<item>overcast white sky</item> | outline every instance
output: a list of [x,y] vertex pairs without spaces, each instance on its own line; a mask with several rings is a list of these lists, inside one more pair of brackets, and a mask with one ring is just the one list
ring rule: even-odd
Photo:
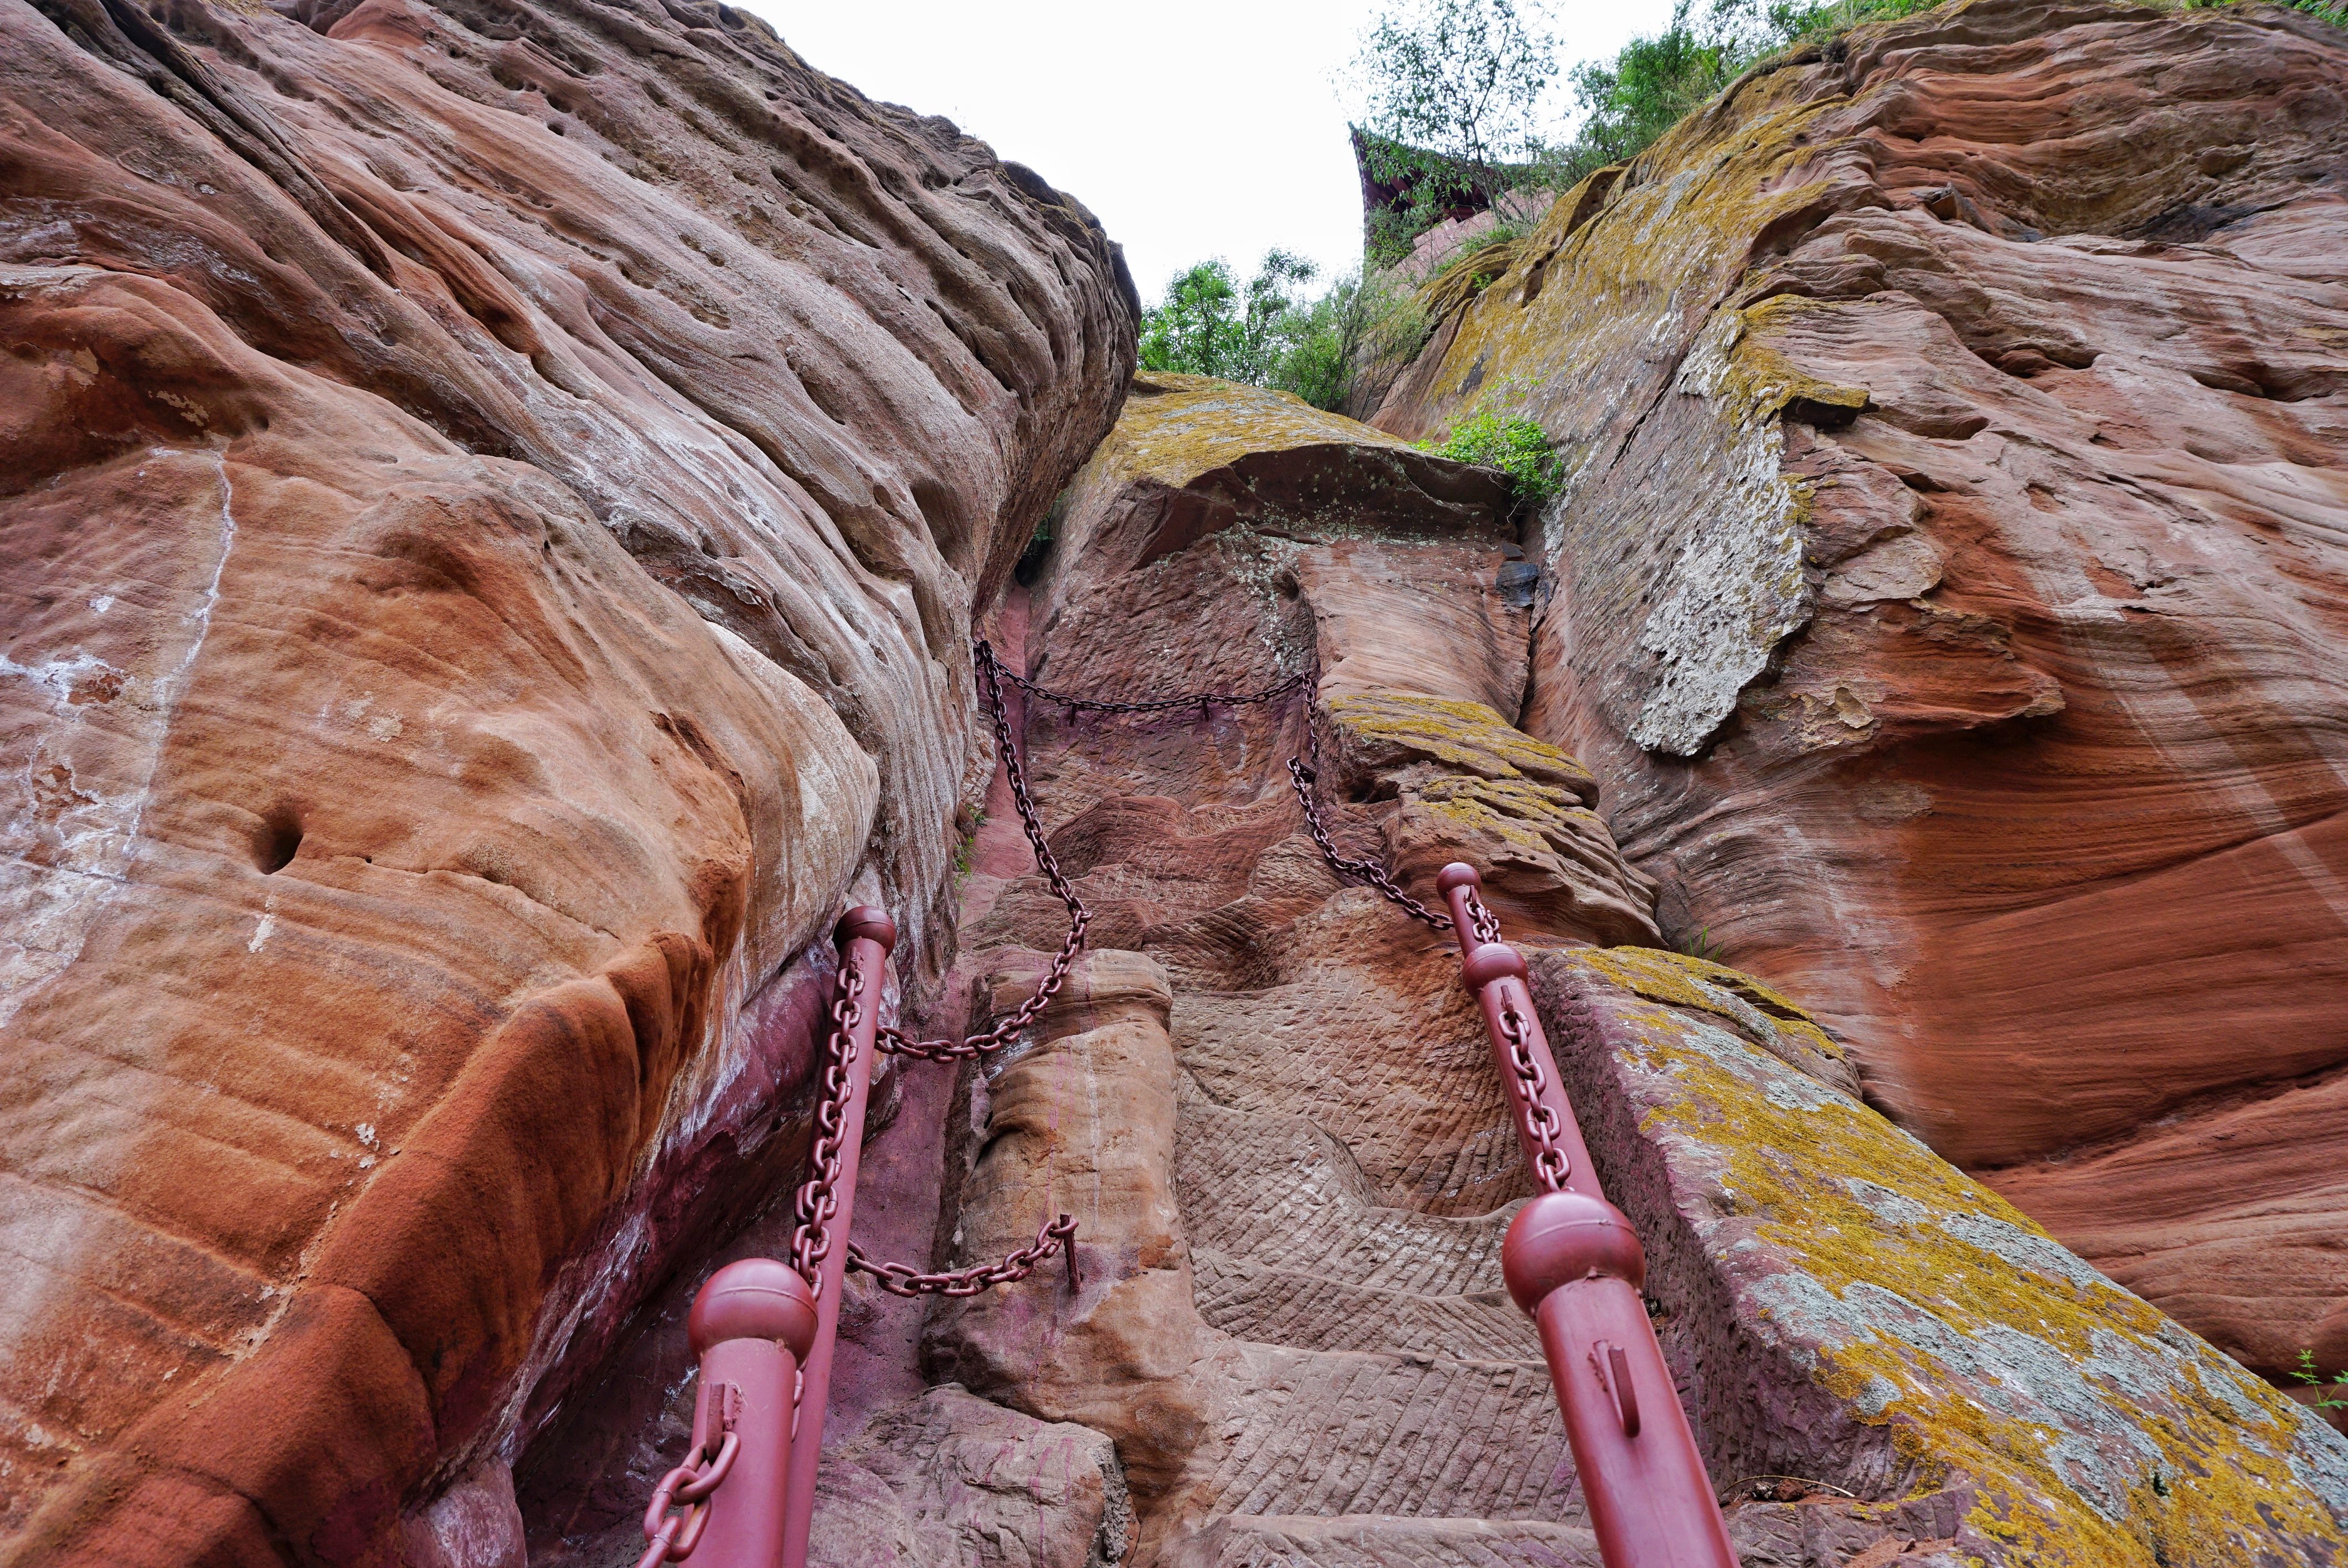
[[[850,82],[869,96],[944,116],[1086,202],[1123,246],[1145,302],[1154,302],[1169,276],[1197,260],[1219,254],[1247,272],[1268,247],[1282,245],[1336,272],[1359,261],[1360,197],[1345,133],[1346,108],[1333,78],[1353,56],[1376,0],[855,0],[814,5],[799,0],[737,0],[767,18],[810,65]],[[1612,54],[1631,36],[1666,26],[1672,0],[1553,0],[1550,15],[1564,63]]]

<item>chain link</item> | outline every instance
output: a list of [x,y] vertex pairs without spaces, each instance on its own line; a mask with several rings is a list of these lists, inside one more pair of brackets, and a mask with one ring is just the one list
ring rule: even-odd
[[1301,756],[1289,759],[1288,769],[1309,833],[1328,864],[1342,876],[1358,876],[1411,917],[1438,931],[1453,930],[1454,923],[1449,917],[1432,910],[1397,886],[1385,867],[1375,859],[1346,857],[1336,848],[1319,808],[1313,787],[1317,781],[1317,770]]
[[[977,638],[972,645],[981,702],[993,728],[1017,815],[1045,881],[1070,913],[1068,931],[1043,977],[1023,1002],[987,1031],[960,1040],[918,1040],[888,1025],[877,1030],[877,1048],[889,1053],[939,1061],[981,1058],[1006,1049],[1032,1025],[1063,987],[1084,942],[1091,916],[1053,855],[1011,727],[1004,691],[1006,684],[1073,714],[1157,714],[1197,708],[1204,720],[1215,706],[1267,705],[1318,688],[1318,665],[1250,693],[1206,692],[1126,702],[1055,692],[1004,666],[989,641]],[[844,968],[818,1116],[818,1136],[810,1153],[812,1175],[798,1194],[799,1225],[792,1245],[792,1265],[820,1291],[819,1266],[829,1254],[841,1150],[841,1121],[860,981]],[[996,1285],[1023,1280],[1057,1244],[1066,1249],[1072,1283],[1077,1277],[1073,1220],[1064,1214],[1042,1227],[1035,1244],[996,1263],[952,1273],[923,1274],[900,1264],[873,1262],[850,1243],[848,1267],[872,1275],[891,1294],[968,1296]],[[1432,930],[1451,931],[1454,922],[1404,891],[1377,859],[1347,857],[1336,847],[1316,796],[1318,744],[1308,713],[1305,753],[1289,760],[1289,773],[1309,834],[1324,858],[1341,877],[1359,877]],[[1493,940],[1498,927],[1480,904],[1473,903],[1480,936],[1488,921]]]
[[[1570,1160],[1557,1143],[1564,1129],[1559,1112],[1544,1100],[1548,1076],[1533,1052],[1531,1025],[1504,990],[1498,1022],[1511,1075],[1510,1092],[1522,1107],[1536,1147],[1532,1163],[1535,1176],[1545,1191],[1560,1190],[1570,1172]],[[1499,918],[1482,900],[1474,885],[1464,889],[1464,904],[1478,944],[1499,943],[1502,934]]]
[[809,1178],[796,1194],[797,1227],[791,1243],[789,1262],[819,1296],[823,1287],[821,1266],[833,1246],[829,1225],[839,1212],[838,1192],[846,1140],[845,1113],[857,1044],[854,1032],[860,1020],[864,979],[852,964],[842,961],[831,1009],[832,1029],[825,1050],[822,1088],[816,1110],[816,1136],[809,1149]]
[[[1214,705],[1237,706],[1271,704],[1298,692],[1318,689],[1318,664],[1260,691],[1241,693],[1207,692],[1133,702],[1079,697],[1054,691],[1001,667],[986,641],[975,643],[983,692],[991,696],[989,710],[996,723],[1015,800],[1023,804],[1022,818],[1044,862],[1041,833],[1028,806],[1025,777],[1009,743],[1007,726],[994,682],[997,678],[1072,713],[1148,714],[1199,708],[1203,719]],[[1347,857],[1335,845],[1313,790],[1318,779],[1318,736],[1307,714],[1306,753],[1289,759],[1288,771],[1310,835],[1328,864],[1343,877],[1358,877],[1401,907],[1409,917],[1440,932],[1453,929],[1452,921],[1401,889],[1385,866],[1375,859]],[[1082,907],[1056,876],[1056,866],[1046,867],[1055,887],[1074,910]],[[991,1035],[964,1054],[977,1054],[1002,1048]],[[994,1032],[997,1036],[1015,1019],[1023,1030],[1028,1020],[1016,1013]]]
[[[1318,666],[1253,693],[1205,692],[1124,703],[1054,692],[1003,666],[987,641],[975,640],[973,649],[982,702],[994,733],[1017,814],[1047,884],[1070,912],[1068,935],[1028,999],[985,1033],[956,1040],[914,1040],[890,1025],[876,1030],[877,1049],[931,1061],[967,1060],[1000,1051],[1020,1037],[1061,989],[1083,945],[1091,917],[1050,849],[1011,730],[1002,687],[1006,683],[1073,713],[1143,714],[1198,708],[1203,721],[1216,705],[1262,705],[1318,686]],[[864,997],[865,979],[844,961],[837,978],[808,1179],[797,1191],[790,1265],[820,1297],[823,1264],[831,1252],[847,1134],[846,1112]],[[993,1264],[929,1274],[901,1264],[872,1261],[850,1241],[845,1266],[872,1276],[883,1290],[906,1298],[932,1294],[957,1299],[1025,1279],[1055,1249],[1064,1252],[1071,1289],[1081,1287],[1074,1218],[1063,1214],[1041,1225],[1034,1243]],[[708,1518],[706,1501],[731,1471],[739,1440],[729,1429],[713,1454],[706,1444],[662,1478],[643,1521],[648,1546],[637,1568],[683,1561],[696,1548]],[[1310,835],[1328,864],[1342,876],[1359,876],[1413,917],[1437,930],[1452,930],[1455,923],[1406,893],[1378,860],[1344,856],[1334,844],[1316,797],[1318,745],[1308,713],[1305,752],[1286,764]],[[1527,1103],[1537,1143],[1536,1173],[1550,1191],[1561,1186],[1570,1166],[1557,1144],[1560,1118],[1541,1098],[1546,1077],[1531,1054],[1526,1020],[1509,1004],[1501,1015],[1518,1092]],[[1498,941],[1499,923],[1470,889],[1467,904],[1479,941]]]
[[871,1275],[884,1291],[908,1298],[929,1293],[953,1298],[973,1296],[994,1286],[1023,1281],[1056,1249],[1065,1252],[1072,1290],[1080,1287],[1075,1245],[1076,1223],[1066,1214],[1043,1224],[1032,1245],[1012,1253],[999,1262],[956,1271],[925,1274],[901,1264],[870,1261],[851,1242],[848,1256],[848,1268]]
[[1545,1102],[1546,1075],[1531,1050],[1531,1037],[1528,1021],[1510,1000],[1501,1004],[1500,1025],[1514,1081],[1511,1087],[1526,1111],[1532,1135],[1537,1146],[1533,1163],[1535,1175],[1546,1191],[1560,1190],[1571,1170],[1569,1159],[1557,1143],[1562,1132],[1562,1120],[1554,1107]]
[[[1046,689],[1028,679],[996,665],[1002,679],[1040,699],[1056,704],[1071,712],[1123,713],[1150,713],[1217,704],[1231,706],[1272,703],[1304,686],[1310,678],[1309,672],[1296,674],[1259,692],[1248,693],[1201,692],[1134,702],[1120,702],[1072,696]],[[981,656],[992,661],[992,649],[982,640],[976,646],[987,651]]]
[[[710,1515],[707,1501],[730,1472],[740,1446],[737,1433],[726,1429],[713,1456],[706,1443],[663,1477],[653,1496],[642,1525],[648,1543],[637,1568],[658,1568],[659,1564],[684,1561],[696,1549]],[[683,1505],[683,1512],[670,1512],[675,1505]],[[726,1389],[712,1390],[722,1398]]]
[[1501,928],[1497,915],[1484,905],[1477,889],[1471,885],[1465,891],[1465,900],[1469,915],[1472,933],[1479,944],[1498,943],[1501,938]]

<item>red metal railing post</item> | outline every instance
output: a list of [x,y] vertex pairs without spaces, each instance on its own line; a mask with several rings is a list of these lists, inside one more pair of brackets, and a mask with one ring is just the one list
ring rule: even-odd
[[[688,1321],[689,1340],[701,1366],[690,1458],[717,1452],[719,1459],[675,1497],[678,1502],[700,1504],[701,1515],[664,1549],[655,1517],[646,1522],[654,1543],[646,1562],[675,1561],[692,1554],[706,1564],[767,1568],[774,1563],[782,1541],[784,1488],[798,1369],[816,1336],[818,1317],[813,1293],[795,1269],[775,1259],[747,1259],[720,1268],[697,1294]],[[654,1515],[664,1514],[670,1500],[666,1484],[654,1502]]]
[[1463,977],[1478,999],[1528,1158],[1548,1188],[1520,1210],[1503,1242],[1503,1272],[1509,1293],[1538,1327],[1603,1562],[1611,1568],[1737,1568],[1714,1491],[1643,1306],[1643,1252],[1631,1224],[1601,1190],[1533,1005],[1522,955],[1493,938],[1498,927],[1477,897],[1481,878],[1471,866],[1454,863],[1438,876],[1462,952]]
[[[843,946],[842,963],[861,975],[864,999],[852,1026],[837,1178],[830,1184],[839,1205],[830,1225],[832,1243],[818,1265],[820,1284],[815,1298],[816,1322],[801,1379],[797,1421],[791,1437],[780,1548],[781,1568],[804,1568],[807,1559],[829,1378],[849,1254],[849,1243],[886,963],[898,934],[886,910],[868,906],[850,909],[837,930]],[[770,1568],[775,1558],[746,1559],[738,1568]],[[732,1562],[718,1559],[710,1568],[737,1568]]]

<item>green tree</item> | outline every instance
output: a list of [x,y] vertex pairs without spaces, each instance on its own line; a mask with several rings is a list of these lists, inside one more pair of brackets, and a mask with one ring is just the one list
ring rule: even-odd
[[1432,324],[1413,292],[1375,273],[1356,270],[1341,276],[1321,296],[1292,309],[1282,323],[1283,351],[1264,384],[1293,393],[1316,407],[1334,410],[1354,402],[1373,405],[1425,342]]
[[1311,261],[1275,247],[1267,252],[1255,275],[1247,282],[1235,354],[1227,376],[1258,384],[1275,384],[1280,368],[1292,351],[1300,324],[1298,315],[1308,307],[1299,291],[1315,278],[1318,270]]
[[1228,263],[1218,259],[1200,261],[1172,279],[1159,305],[1145,312],[1139,337],[1139,359],[1143,368],[1211,375],[1223,375],[1235,346],[1238,289]]
[[1555,45],[1530,0],[1390,0],[1363,36],[1350,71],[1361,107],[1365,160],[1373,178],[1404,189],[1407,203],[1398,226],[1373,235],[1373,255],[1386,260],[1407,251],[1409,240],[1459,205],[1481,205],[1536,177],[1545,151],[1543,103],[1558,75]]
[[1243,283],[1220,259],[1200,261],[1173,278],[1159,305],[1145,312],[1140,338],[1140,364],[1148,369],[1210,375],[1292,392],[1316,406],[1334,409],[1345,401],[1364,374],[1388,381],[1425,341],[1428,323],[1409,294],[1357,271],[1346,273],[1316,296],[1306,292],[1318,274],[1312,261],[1275,248]]
[[1592,168],[1634,157],[1692,110],[1715,95],[1747,63],[1749,38],[1720,26],[1722,7],[1715,6],[1700,26],[1690,22],[1690,0],[1677,0],[1671,26],[1656,36],[1632,39],[1611,63],[1586,62],[1572,71],[1573,92],[1587,114],[1575,143],[1579,159]]
[[1296,292],[1316,275],[1313,262],[1276,248],[1267,253],[1255,274],[1242,285],[1227,262],[1218,258],[1199,262],[1174,277],[1159,306],[1145,312],[1140,335],[1140,363],[1144,368],[1266,384],[1290,347],[1292,319],[1304,303]]

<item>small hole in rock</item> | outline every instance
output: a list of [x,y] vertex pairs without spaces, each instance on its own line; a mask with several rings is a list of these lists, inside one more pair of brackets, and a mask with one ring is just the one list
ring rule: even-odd
[[263,820],[255,841],[256,866],[265,874],[273,874],[291,863],[298,852],[304,835],[298,816],[291,808],[281,806],[269,814]]

